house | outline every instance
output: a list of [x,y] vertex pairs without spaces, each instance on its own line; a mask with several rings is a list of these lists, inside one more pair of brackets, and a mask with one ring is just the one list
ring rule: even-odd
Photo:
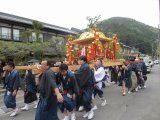
[[120,45],[122,49],[122,54],[128,54],[126,55],[136,54],[140,54],[139,49],[137,48],[131,47],[126,45],[122,43],[120,43]]
[[[30,19],[18,16],[5,13],[1,12],[0,13],[0,40],[15,41],[22,41],[25,39],[21,37],[21,33],[27,29],[29,29],[33,27],[32,24],[33,19]],[[42,40],[45,41],[51,38],[53,37],[51,36],[60,36],[64,37],[69,34],[73,35],[77,35],[78,33],[75,31],[71,30],[67,28],[62,27],[54,25],[41,22],[42,23],[44,28],[42,30],[42,34],[40,35]],[[35,40],[35,33],[31,33],[33,34],[26,40],[31,41]]]

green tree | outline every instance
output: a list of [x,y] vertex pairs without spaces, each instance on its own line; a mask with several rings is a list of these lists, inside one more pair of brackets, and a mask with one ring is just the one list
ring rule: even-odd
[[30,49],[27,45],[27,44],[22,43],[14,42],[0,41],[0,46],[1,44],[0,51],[1,60],[6,60],[4,61],[9,60],[14,60],[15,64],[16,63],[24,61],[24,63],[26,58],[26,61],[28,56],[29,58],[29,53]]
[[32,22],[33,28],[32,29],[28,29],[22,32],[21,35],[24,39],[23,41],[29,41],[29,37],[33,35],[31,34],[34,33],[36,37],[34,41],[42,43],[43,42],[41,38],[42,31],[43,27],[43,24],[41,22],[34,20]]
[[34,34],[35,32],[36,37],[36,41],[39,42],[43,42],[40,36],[42,33],[42,31],[41,31],[43,28],[43,24],[40,22],[36,20],[34,20],[32,21],[33,29]]
[[23,38],[23,42],[28,42],[29,40],[29,38],[32,34],[32,30],[28,29],[26,30],[21,33],[21,37]]
[[54,55],[58,57],[60,58],[58,59],[62,58],[63,60],[66,54],[66,50],[64,46],[65,46],[66,42],[66,40],[62,37],[52,37],[48,42],[48,46],[49,46],[47,50],[46,50],[49,54]]
[[34,58],[40,60],[47,58],[51,59],[49,60],[59,61],[63,61],[65,57],[66,53],[65,47],[64,47],[66,43],[65,39],[62,37],[53,37],[53,38],[46,42],[43,42],[43,44],[38,42],[31,42],[33,43],[27,42],[14,42],[4,41],[0,41],[0,61],[14,60],[14,61],[16,64],[23,63],[23,64],[27,62],[28,60],[32,59],[32,53],[34,54]]
[[[97,26],[100,28],[100,29],[106,36],[110,36],[111,38],[111,34],[117,34],[117,35],[120,40],[120,42],[124,43],[124,44],[132,47],[139,48],[140,52],[144,53],[145,54],[151,54],[152,50],[152,44],[157,39],[157,35],[158,29],[152,27],[144,24],[133,19],[127,18],[118,17],[114,17],[112,18],[98,22]],[[155,45],[153,46],[154,48],[155,46]]]

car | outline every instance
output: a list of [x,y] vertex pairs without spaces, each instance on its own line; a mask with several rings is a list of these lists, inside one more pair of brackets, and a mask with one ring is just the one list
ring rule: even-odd
[[160,62],[159,60],[155,60],[154,63],[155,64],[159,64]]

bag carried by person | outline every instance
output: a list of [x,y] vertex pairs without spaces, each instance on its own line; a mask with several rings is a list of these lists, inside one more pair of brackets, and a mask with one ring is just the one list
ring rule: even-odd
[[6,91],[4,97],[4,103],[7,108],[15,108],[16,107],[16,103],[15,96],[12,96],[12,93],[8,91]]

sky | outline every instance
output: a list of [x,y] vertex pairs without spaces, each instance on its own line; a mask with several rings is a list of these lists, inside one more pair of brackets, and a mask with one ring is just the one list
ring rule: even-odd
[[126,17],[131,18],[144,23],[151,26],[156,27],[158,27],[159,21],[159,6],[158,0],[0,0],[0,12],[3,12],[16,15],[23,17],[32,19],[56,25],[63,27],[69,28],[74,27],[79,29],[83,29],[87,27],[88,22],[86,19],[87,16],[93,17],[98,15],[102,15],[100,20],[108,19],[112,17]]

